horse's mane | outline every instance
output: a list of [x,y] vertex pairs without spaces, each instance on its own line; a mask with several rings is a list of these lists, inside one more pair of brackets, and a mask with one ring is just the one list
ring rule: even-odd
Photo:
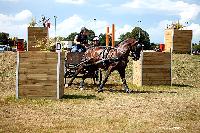
[[128,38],[124,40],[119,42],[118,45],[118,47],[127,43],[131,43],[136,42],[136,39],[132,38]]
[[113,49],[114,47],[114,49],[118,48],[118,47],[123,45],[127,43],[135,42],[137,40],[132,38],[128,38],[119,42],[118,43],[115,47],[108,46],[108,48],[105,46],[90,46],[87,48],[91,50],[92,49],[98,48],[109,49]]

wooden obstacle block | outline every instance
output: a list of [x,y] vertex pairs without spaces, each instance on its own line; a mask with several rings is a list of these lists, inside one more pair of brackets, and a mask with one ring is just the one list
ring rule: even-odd
[[168,52],[169,52],[171,48],[172,50],[172,52],[177,53],[191,53],[192,45],[191,40],[192,42],[192,30],[180,30],[172,29],[168,29],[166,30],[165,31],[165,51]]
[[172,79],[171,72],[171,60],[172,56],[170,52],[161,52],[147,51],[143,51],[139,60],[137,61],[133,61],[133,84],[136,84],[137,86],[148,85],[171,85],[172,81],[170,80]]
[[35,47],[39,44],[38,43],[44,44],[47,43],[49,37],[48,32],[48,28],[46,27],[28,27],[28,51],[41,51],[41,48],[39,47]]
[[17,52],[17,59],[16,80],[16,98],[50,98],[57,99],[61,98],[64,94],[64,55],[65,57],[64,53],[58,52],[59,53],[53,52],[52,52],[30,51],[25,51],[27,52]]

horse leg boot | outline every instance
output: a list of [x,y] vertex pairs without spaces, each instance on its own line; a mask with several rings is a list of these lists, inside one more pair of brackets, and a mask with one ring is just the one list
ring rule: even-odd
[[83,90],[84,86],[84,82],[86,78],[85,75],[84,75],[81,82],[80,83],[80,87],[79,85],[80,90]]
[[101,85],[102,79],[102,70],[100,69],[98,70],[99,76],[98,80],[99,78],[99,85]]
[[92,73],[93,84],[96,85],[96,81],[99,79],[97,78],[98,74],[97,71],[90,72]]
[[93,76],[94,85],[96,85],[96,80],[98,82],[97,85],[101,85],[102,78],[102,74],[101,69],[97,69],[99,70],[94,71],[94,78]]
[[124,77],[122,80],[125,93],[130,93],[129,87],[128,86],[126,82],[126,79]]
[[83,66],[79,66],[78,70],[77,70],[67,85],[70,86],[71,86],[73,81],[81,71],[82,69],[83,71]]
[[119,73],[122,80],[123,86],[125,93],[130,93],[130,91],[128,86],[126,82],[125,75],[125,69],[120,69],[122,70],[118,70]]
[[109,77],[111,73],[111,69],[108,69],[104,80],[103,81],[101,85],[100,83],[100,86],[98,90],[98,92],[103,92],[103,88],[108,79],[108,77]]

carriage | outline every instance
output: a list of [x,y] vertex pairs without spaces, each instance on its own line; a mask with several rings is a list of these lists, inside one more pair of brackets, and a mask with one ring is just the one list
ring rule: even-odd
[[[82,61],[83,55],[84,57],[84,52],[76,52],[66,51],[65,54],[65,72],[64,76],[65,80],[65,85],[67,82],[67,78],[72,78],[77,70],[78,68],[78,67]],[[99,79],[99,71],[94,72],[96,73],[91,73],[87,71],[83,71],[83,72],[76,76],[76,78],[83,78],[84,75],[84,78],[92,78],[94,82],[95,85],[97,80],[98,81],[100,82]]]
[[77,67],[81,61],[82,57],[84,54],[84,52],[74,52],[66,51],[65,54],[65,78],[71,78],[74,74],[77,68]]

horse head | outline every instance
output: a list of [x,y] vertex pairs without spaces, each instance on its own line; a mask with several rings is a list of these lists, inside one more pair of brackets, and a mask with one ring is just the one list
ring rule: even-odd
[[127,39],[122,43],[127,44],[128,44],[129,49],[130,51],[130,55],[132,58],[132,59],[136,61],[139,60],[140,56],[140,53],[142,49],[142,45],[143,46],[140,42],[141,41],[136,41],[135,39],[129,38]]
[[140,56],[140,53],[143,48],[143,44],[142,44],[138,41],[134,42],[136,43],[131,47],[131,55],[132,59],[136,61],[139,60]]

